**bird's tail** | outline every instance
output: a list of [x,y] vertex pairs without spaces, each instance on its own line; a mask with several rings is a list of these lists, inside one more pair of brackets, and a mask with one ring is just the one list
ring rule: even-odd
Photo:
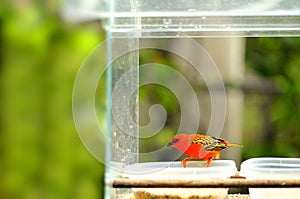
[[227,143],[226,146],[229,147],[235,147],[233,146],[243,147],[243,145],[234,143]]

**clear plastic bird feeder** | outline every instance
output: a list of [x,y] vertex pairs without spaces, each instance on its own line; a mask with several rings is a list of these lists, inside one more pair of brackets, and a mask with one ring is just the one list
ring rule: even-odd
[[[144,80],[139,79],[139,48],[157,47],[150,44],[141,47],[140,38],[206,38],[229,37],[279,37],[284,36],[293,37],[300,36],[300,0],[188,0],[184,1],[174,0],[153,0],[149,1],[137,0],[119,0],[105,1],[101,0],[81,1],[68,0],[64,14],[70,20],[85,21],[99,19],[103,20],[108,39],[106,47],[107,73],[107,98],[106,155],[106,181],[108,188],[106,194],[107,198],[118,198],[124,192],[110,187],[113,179],[125,177],[124,173],[128,165],[134,165],[139,162],[139,138],[139,106],[138,89]],[[163,50],[170,50],[165,47],[159,46]],[[210,84],[208,79],[206,83]]]

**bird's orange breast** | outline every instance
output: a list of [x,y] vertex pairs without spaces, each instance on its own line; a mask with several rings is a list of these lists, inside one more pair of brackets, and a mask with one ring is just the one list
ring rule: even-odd
[[219,153],[219,151],[206,151],[203,145],[199,144],[192,144],[184,151],[184,155],[185,154],[193,158],[198,159],[207,159],[217,156],[215,155]]

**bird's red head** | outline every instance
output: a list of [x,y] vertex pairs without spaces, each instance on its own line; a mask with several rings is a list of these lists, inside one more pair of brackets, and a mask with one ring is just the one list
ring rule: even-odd
[[171,138],[171,139],[167,146],[169,146],[173,145],[173,146],[181,151],[185,151],[191,144],[191,140],[190,136],[189,136],[186,134],[178,134]]

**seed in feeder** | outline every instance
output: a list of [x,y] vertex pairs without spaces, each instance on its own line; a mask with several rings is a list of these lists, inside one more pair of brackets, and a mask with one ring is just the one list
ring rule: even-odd
[[132,190],[136,199],[224,199],[227,197],[227,193],[228,189],[226,188],[143,188],[145,189],[140,188],[136,188]]

